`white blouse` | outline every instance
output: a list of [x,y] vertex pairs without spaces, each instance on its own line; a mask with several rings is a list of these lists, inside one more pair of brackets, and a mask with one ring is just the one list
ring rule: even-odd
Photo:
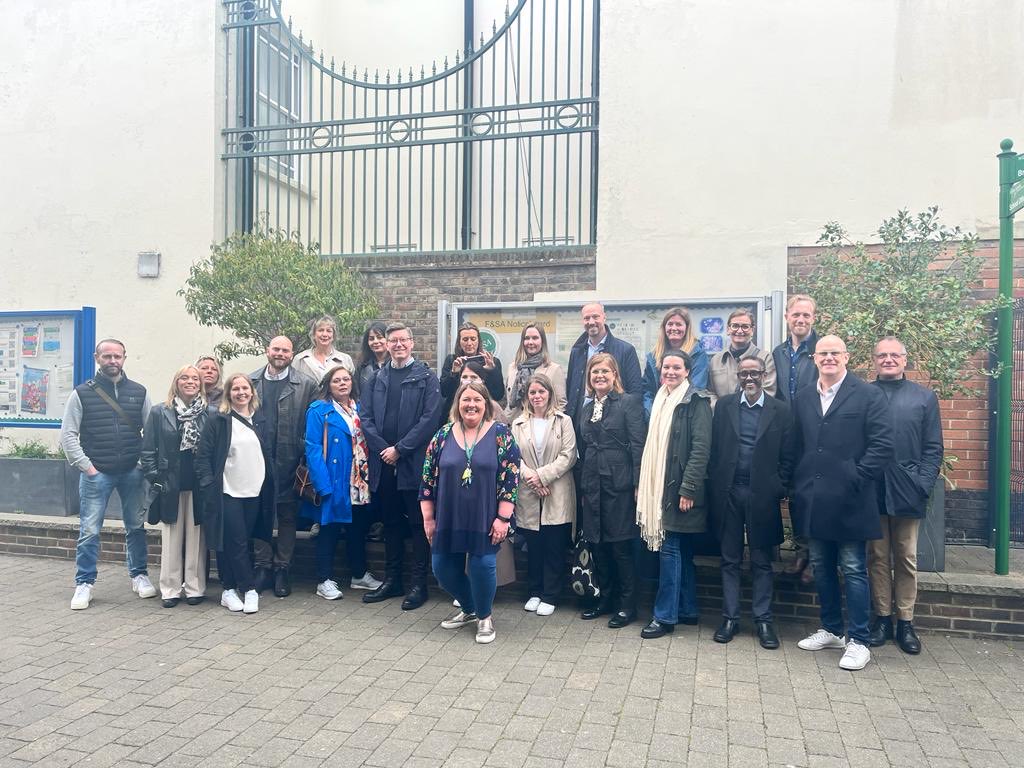
[[223,479],[223,493],[234,498],[253,498],[259,496],[265,479],[266,468],[260,441],[253,430],[241,424],[231,424],[231,439],[225,465]]

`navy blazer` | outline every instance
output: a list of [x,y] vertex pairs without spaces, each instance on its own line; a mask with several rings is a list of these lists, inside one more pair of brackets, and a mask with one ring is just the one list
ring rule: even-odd
[[791,500],[797,508],[802,534],[816,539],[839,542],[860,541],[882,538],[877,499],[877,484],[893,455],[893,439],[888,403],[879,388],[864,382],[849,371],[824,417],[817,386],[808,386],[798,392],[794,402],[795,434],[797,463]]

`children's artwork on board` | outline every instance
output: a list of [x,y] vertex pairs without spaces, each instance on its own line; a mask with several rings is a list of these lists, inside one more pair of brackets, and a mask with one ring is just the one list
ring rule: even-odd
[[47,414],[47,398],[50,375],[50,370],[25,366],[23,370],[20,410],[25,413],[40,414]]

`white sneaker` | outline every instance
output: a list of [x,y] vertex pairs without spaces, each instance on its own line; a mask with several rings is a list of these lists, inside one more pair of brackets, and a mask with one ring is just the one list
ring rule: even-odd
[[236,590],[232,589],[222,591],[221,605],[230,611],[235,612],[243,611],[244,605]]
[[247,591],[244,597],[243,612],[247,614],[252,614],[258,612],[259,608],[259,593],[253,589]]
[[825,629],[821,628],[818,631],[798,642],[798,647],[804,650],[815,651],[826,649],[844,649],[846,644],[843,638],[837,636]]
[[157,591],[146,574],[140,574],[132,578],[132,589],[141,598],[151,598],[156,596]]
[[72,610],[80,610],[87,609],[91,603],[92,595],[93,585],[88,583],[77,584],[70,606]]
[[839,663],[840,668],[852,671],[861,670],[867,665],[871,658],[871,656],[869,648],[852,639],[847,645],[844,653]]
[[478,620],[476,638],[476,642],[480,644],[487,644],[493,642],[495,638],[495,631],[492,617]]
[[452,603],[453,607],[460,608],[461,606],[460,602],[456,599],[454,599]]
[[336,600],[342,598],[343,595],[337,583],[332,580],[326,580],[317,585],[316,594],[321,597],[328,600]]
[[542,601],[539,604],[536,610],[536,614],[539,616],[548,616],[552,614],[555,610],[555,606]]
[[537,611],[539,605],[541,605],[542,600],[538,597],[534,596],[529,598],[529,600],[525,603],[524,608],[525,611],[532,612]]
[[377,579],[367,570],[359,579],[352,578],[350,582],[350,589],[374,590],[379,588],[383,582]]
[[476,614],[472,613],[466,613],[460,610],[441,622],[441,627],[450,630],[459,628],[478,621]]

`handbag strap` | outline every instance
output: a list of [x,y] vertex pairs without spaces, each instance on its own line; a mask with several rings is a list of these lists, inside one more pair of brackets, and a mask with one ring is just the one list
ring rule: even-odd
[[231,414],[232,418],[236,419],[236,420],[244,425],[254,433],[259,439],[259,433],[255,429],[254,425],[249,421],[232,409]]
[[112,408],[121,419],[130,427],[137,431],[141,431],[141,428],[133,423],[122,407],[101,388],[97,384],[95,380],[91,380],[87,383],[93,391]]

